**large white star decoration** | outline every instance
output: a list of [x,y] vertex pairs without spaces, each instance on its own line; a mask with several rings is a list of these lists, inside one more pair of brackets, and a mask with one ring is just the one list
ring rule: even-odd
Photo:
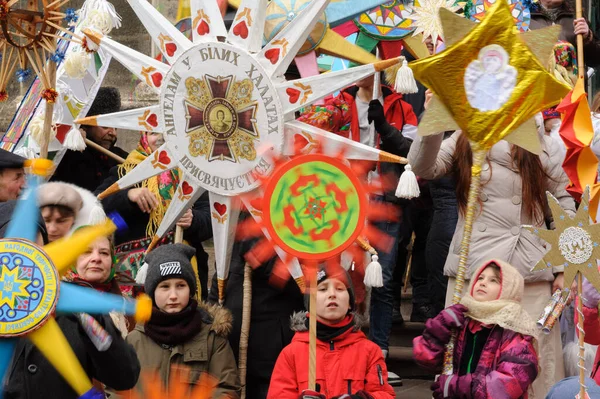
[[[102,47],[160,95],[160,104],[148,107],[81,119],[79,123],[137,130],[141,129],[164,133],[165,143],[143,162],[102,194],[101,198],[133,185],[166,170],[179,168],[182,172],[177,196],[171,203],[153,241],[153,246],[204,191],[209,191],[220,299],[223,298],[237,222],[242,202],[250,209],[251,193],[256,197],[261,196],[259,176],[270,175],[274,170],[273,159],[293,154],[299,140],[309,142],[311,137],[324,137],[324,148],[331,147],[334,152],[340,144],[348,146],[347,159],[378,160],[382,157],[391,162],[405,162],[403,159],[351,141],[294,120],[297,110],[365,77],[398,63],[397,59],[384,61],[339,72],[288,81],[283,76],[327,6],[329,0],[314,0],[263,47],[262,42],[265,23],[267,0],[245,0],[241,2],[231,29],[227,32],[215,0],[191,0],[191,10],[194,17],[193,41],[188,40],[162,15],[145,0],[127,0],[169,63],[163,63],[126,47],[96,32],[84,31],[87,38]],[[289,269],[293,278],[303,276],[298,262],[292,262]],[[253,217],[261,217],[254,211]]]

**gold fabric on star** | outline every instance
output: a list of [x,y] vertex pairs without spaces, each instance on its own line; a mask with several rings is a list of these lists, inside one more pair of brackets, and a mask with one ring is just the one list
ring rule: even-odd
[[[458,41],[439,54],[417,61],[410,64],[416,78],[435,93],[441,101],[429,113],[434,115],[425,115],[419,129],[431,134],[431,125],[440,126],[450,126],[454,124],[448,119],[453,118],[457,124],[468,137],[474,149],[488,150],[496,143],[512,133],[541,110],[556,105],[570,90],[547,72],[544,66],[547,60],[539,60],[536,55],[546,52],[550,42],[556,42],[561,26],[552,27],[527,33],[526,42],[522,39],[522,35],[515,31],[513,18],[505,1],[501,0],[496,2],[482,22],[476,25],[459,40],[452,33],[448,36]],[[479,104],[471,104],[467,96],[466,79],[467,69],[474,70],[474,61],[482,61],[477,65],[484,65],[480,53],[482,49],[491,51],[495,48],[495,54],[506,52],[509,72],[513,73],[515,80],[513,88],[503,89],[508,97],[496,108],[480,110],[476,108]],[[462,17],[441,8],[440,15],[444,31],[449,32],[466,31],[466,25]],[[536,130],[529,135],[520,134],[511,137],[511,142],[529,150],[537,150],[541,148]],[[506,82],[507,79],[496,78],[486,69],[481,69],[481,76],[487,74],[497,82]],[[539,47],[534,53],[528,45]],[[445,112],[440,112],[440,106],[445,108]]]

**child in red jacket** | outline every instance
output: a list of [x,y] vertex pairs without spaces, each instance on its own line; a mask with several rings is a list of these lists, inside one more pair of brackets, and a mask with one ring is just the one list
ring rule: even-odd
[[427,321],[423,335],[414,339],[413,343],[414,357],[418,364],[437,372],[441,371],[446,344],[450,338],[452,329],[458,329],[458,336],[454,351],[452,375],[442,375],[432,386],[434,399],[451,398],[487,399],[526,399],[528,390],[538,374],[538,363],[535,344],[538,331],[534,322],[520,304],[524,288],[524,280],[520,273],[512,266],[502,261],[493,260],[485,263],[474,273],[467,293],[460,304],[454,305],[444,310],[434,318]]
[[308,314],[296,314],[292,316],[292,327],[296,332],[291,344],[284,348],[277,360],[272,376],[267,399],[330,398],[375,399],[390,399],[395,397],[394,389],[387,383],[387,371],[381,350],[377,345],[367,339],[355,323],[354,308],[354,294],[349,275],[339,267],[318,270],[316,315],[317,319],[317,362],[316,378],[318,392],[308,390],[309,337],[308,328]]

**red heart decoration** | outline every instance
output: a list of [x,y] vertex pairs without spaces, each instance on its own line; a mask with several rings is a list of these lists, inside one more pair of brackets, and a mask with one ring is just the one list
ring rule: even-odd
[[156,128],[158,125],[157,115],[153,113],[152,113],[146,120],[149,125]]
[[159,88],[161,86],[162,82],[163,76],[161,73],[157,72],[151,75],[151,79],[155,87]]
[[270,62],[274,65],[275,65],[279,58],[280,53],[280,49],[278,48],[273,48],[265,52],[265,57],[270,60]]
[[166,43],[165,45],[165,49],[168,56],[171,57],[174,55],[177,50],[177,46],[176,44],[171,42],[172,43]]
[[306,147],[309,143],[309,141],[304,136],[299,134],[295,134],[294,137],[294,150],[299,151]]
[[210,32],[210,27],[207,22],[203,19],[198,25],[197,29],[197,33],[201,36],[202,36]]
[[235,26],[233,30],[234,35],[241,37],[242,39],[246,39],[248,36],[248,28],[246,22],[247,21],[242,21]]
[[159,154],[158,160],[160,164],[168,165],[171,161],[166,151],[161,151]]
[[292,88],[288,88],[287,87],[286,92],[289,97],[289,100],[291,104],[295,104],[298,100],[300,95],[300,91],[296,89]]
[[262,198],[256,198],[250,201],[250,205],[255,209],[261,211],[262,209]]
[[185,180],[182,184],[182,191],[184,195],[188,195],[192,193],[193,191],[193,187],[189,185]]
[[214,208],[220,216],[222,216],[227,212],[227,208],[226,204],[222,204],[217,202],[215,202],[213,206]]

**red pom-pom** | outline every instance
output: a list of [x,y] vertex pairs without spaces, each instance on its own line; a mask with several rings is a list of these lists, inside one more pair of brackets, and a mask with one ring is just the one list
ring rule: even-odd
[[7,94],[6,90],[2,90],[1,92],[0,90],[0,102],[5,102],[9,97],[8,92]]
[[58,93],[55,89],[51,88],[49,89],[45,89],[42,93],[42,98],[47,101],[45,102],[51,103],[55,103],[57,98],[58,98]]

